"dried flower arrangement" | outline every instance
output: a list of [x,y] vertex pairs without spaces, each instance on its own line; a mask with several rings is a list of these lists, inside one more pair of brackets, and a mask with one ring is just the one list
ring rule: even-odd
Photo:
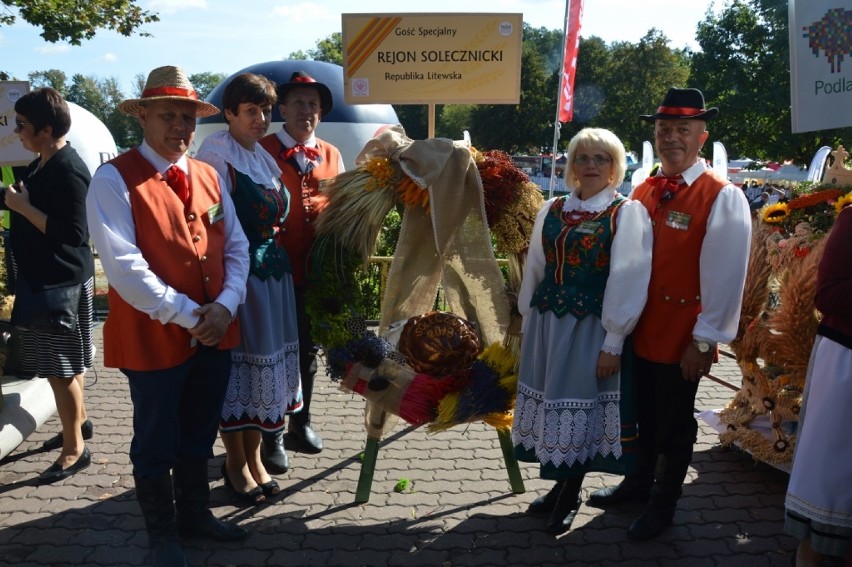
[[[765,206],[759,211],[754,225],[749,262],[738,333],[731,346],[743,375],[742,387],[720,413],[720,419],[728,428],[719,437],[724,444],[736,443],[760,460],[773,464],[791,463],[796,443],[795,423],[798,419],[809,359],[820,316],[814,306],[817,268],[827,235],[839,211],[852,203],[852,186],[844,184],[851,172],[842,165],[847,153],[841,147],[833,153],[836,160],[827,172],[822,185],[803,183],[795,186],[791,200]],[[750,428],[754,418],[767,415],[773,432],[770,438]]]

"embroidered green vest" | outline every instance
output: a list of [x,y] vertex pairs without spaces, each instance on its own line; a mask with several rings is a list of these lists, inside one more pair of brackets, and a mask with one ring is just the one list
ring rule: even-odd
[[280,279],[284,273],[291,273],[292,269],[287,253],[276,241],[275,236],[283,224],[288,212],[289,200],[287,192],[282,188],[259,186],[246,175],[229,167],[233,175],[234,189],[232,196],[237,216],[249,242],[250,273],[263,281],[271,276]]
[[555,200],[545,218],[541,236],[546,262],[543,278],[532,296],[530,307],[537,308],[539,312],[552,311],[558,319],[568,313],[580,320],[590,314],[601,317],[604,292],[609,273],[610,255],[616,211],[626,199],[618,194],[608,208],[600,212],[562,211],[566,197]]

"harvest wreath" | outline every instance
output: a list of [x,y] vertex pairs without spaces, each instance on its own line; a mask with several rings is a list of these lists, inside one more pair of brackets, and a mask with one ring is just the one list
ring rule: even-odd
[[[511,316],[512,291],[519,287],[523,261],[537,211],[544,202],[538,187],[502,151],[480,152],[460,142],[441,139],[411,141],[399,126],[383,131],[363,149],[356,162],[359,166],[330,180],[322,187],[326,202],[315,224],[316,236],[306,303],[315,341],[323,345],[330,377],[347,389],[361,395],[384,411],[397,415],[414,425],[428,424],[433,432],[471,421],[483,421],[503,430],[510,427],[517,377],[517,349],[506,338]],[[382,315],[377,336],[364,322],[366,294],[362,288],[365,271],[387,215],[395,207],[404,208],[403,225],[387,281],[383,282]],[[442,284],[451,313],[431,312],[438,284]],[[509,285],[503,280],[493,251],[509,258]]]
[[[793,187],[793,196],[789,201],[763,206],[754,223],[748,268],[738,333],[731,346],[743,376],[742,388],[718,415],[727,428],[719,437],[725,445],[735,443],[752,453],[757,459],[773,464],[791,463],[796,441],[796,424],[801,406],[808,363],[820,317],[814,307],[817,268],[827,236],[839,211],[852,203],[852,171],[842,166],[847,154],[842,146],[833,152],[835,158],[832,167],[827,170],[822,185],[803,183]],[[771,427],[771,438],[750,427],[758,416],[767,416]]]

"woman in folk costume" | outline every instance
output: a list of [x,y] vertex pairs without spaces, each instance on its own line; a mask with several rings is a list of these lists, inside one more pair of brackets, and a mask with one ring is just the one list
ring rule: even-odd
[[243,501],[256,504],[281,491],[277,482],[271,478],[261,460],[260,448],[262,432],[276,432],[284,427],[286,413],[301,409],[301,393],[298,358],[298,336],[291,266],[286,252],[274,239],[287,216],[289,197],[280,180],[281,172],[274,159],[257,142],[268,130],[276,94],[274,85],[263,76],[245,73],[231,80],[223,94],[224,113],[230,128],[207,136],[201,146],[196,158],[212,165],[219,173],[232,196],[239,220],[249,240],[250,269],[246,300],[238,312],[242,336],[240,346],[233,351],[231,375],[221,415],[220,432],[227,452],[223,470],[224,481]]
[[635,407],[629,368],[624,367],[629,358],[621,355],[626,341],[644,307],[650,275],[652,234],[649,217],[643,206],[616,193],[624,177],[626,162],[624,146],[611,131],[586,127],[569,142],[565,178],[570,194],[548,200],[537,214],[517,304],[524,318],[518,389],[512,435],[516,455],[520,460],[540,463],[540,477],[557,482],[546,496],[538,497],[529,507],[530,514],[549,515],[545,530],[556,535],[569,530],[579,507],[581,483],[587,471],[624,472],[635,459]]
[[852,245],[852,205],[841,209],[829,235],[817,273],[815,303],[822,316],[810,360],[800,418],[798,439],[785,502],[786,513],[784,531],[800,539],[795,564],[801,566],[831,565],[852,564],[852,454],[848,434],[852,426],[849,409],[852,404],[852,266],[849,262],[849,250]]

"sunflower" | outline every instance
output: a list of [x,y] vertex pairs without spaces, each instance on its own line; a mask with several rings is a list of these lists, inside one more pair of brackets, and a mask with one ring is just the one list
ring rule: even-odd
[[785,203],[778,203],[764,206],[761,210],[761,217],[763,222],[771,224],[778,224],[786,220],[790,212],[789,206]]
[[852,191],[850,191],[838,198],[835,204],[835,208],[838,214],[845,206],[852,205]]

